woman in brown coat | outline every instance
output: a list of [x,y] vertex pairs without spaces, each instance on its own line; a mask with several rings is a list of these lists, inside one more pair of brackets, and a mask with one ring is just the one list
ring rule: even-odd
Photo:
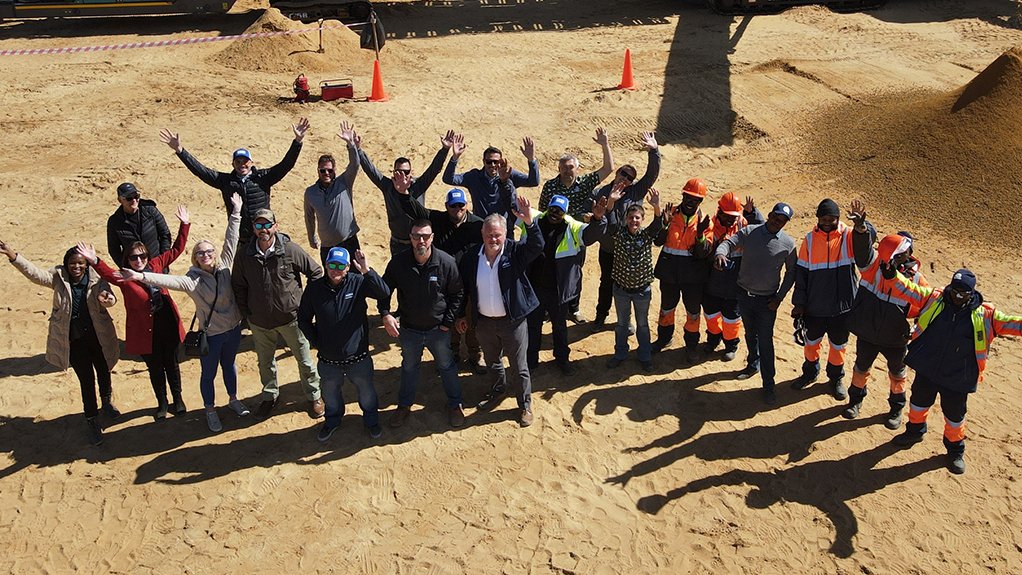
[[96,391],[97,382],[104,415],[115,419],[121,414],[111,402],[112,390],[110,373],[119,356],[119,345],[113,321],[106,309],[116,304],[116,298],[110,290],[110,285],[95,273],[90,273],[87,261],[73,247],[64,254],[63,263],[49,270],[40,269],[1,240],[0,250],[20,272],[35,284],[53,289],[53,308],[50,316],[46,354],[47,362],[62,370],[71,367],[79,379],[83,404],[91,441],[95,445],[102,444],[102,428],[97,418],[98,414]]

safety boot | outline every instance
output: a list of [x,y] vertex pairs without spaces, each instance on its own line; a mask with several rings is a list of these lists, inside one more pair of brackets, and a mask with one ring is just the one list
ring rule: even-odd
[[892,441],[897,446],[906,448],[922,441],[927,428],[926,423],[915,423],[909,422],[906,426],[906,430],[902,433],[894,437]]
[[739,344],[738,338],[733,340],[724,340],[724,353],[721,360],[725,362],[733,361],[736,357]]
[[947,467],[952,473],[960,475],[965,473],[966,467],[964,459],[965,443],[964,439],[956,442],[949,441],[945,436],[943,442],[947,450]]
[[709,354],[715,351],[717,347],[720,343],[722,339],[722,334],[714,334],[706,331],[707,339],[703,347],[704,353]]
[[815,382],[819,374],[819,361],[813,362],[805,360],[802,367],[802,375],[792,383],[792,388],[796,390],[801,390],[806,388]]
[[834,365],[828,363],[826,369],[827,377],[832,389],[832,393],[835,399],[842,401],[848,398],[848,391],[846,386],[843,381],[845,374],[843,365]]
[[848,391],[848,397],[849,405],[842,414],[845,419],[854,419],[858,417],[861,405],[868,392],[865,387],[860,388],[853,385]]
[[673,337],[675,326],[671,325],[672,326],[658,326],[656,341],[652,343],[652,351],[656,353],[660,352],[669,345]]
[[906,394],[902,393],[898,394],[891,393],[888,400],[890,408],[889,412],[886,417],[884,424],[886,428],[893,430],[899,429],[903,420],[902,412],[906,404]]

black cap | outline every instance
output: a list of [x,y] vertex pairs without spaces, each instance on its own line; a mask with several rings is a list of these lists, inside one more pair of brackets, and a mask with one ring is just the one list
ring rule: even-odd
[[976,284],[976,276],[969,269],[962,268],[955,272],[950,283],[950,287],[963,291],[970,292],[975,290]]
[[125,198],[137,196],[141,195],[133,183],[126,182],[119,185],[117,189],[118,197],[121,198]]
[[817,217],[829,216],[840,217],[840,210],[838,205],[834,200],[827,198],[819,203],[816,213]]

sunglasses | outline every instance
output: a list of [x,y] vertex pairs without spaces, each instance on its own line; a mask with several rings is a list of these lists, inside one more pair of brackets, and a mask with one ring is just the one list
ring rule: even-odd
[[133,195],[135,196],[124,197],[125,200],[131,202],[137,201],[141,198],[140,197],[139,195]]
[[432,232],[428,234],[422,233],[412,233],[409,237],[413,240],[426,240],[433,236]]
[[484,164],[491,165],[499,165],[501,161],[502,160],[496,159],[492,159],[488,160],[484,160]]
[[148,256],[145,254],[131,254],[126,257],[130,261],[140,261],[147,260]]
[[196,256],[199,257],[205,257],[214,255],[215,251],[215,249],[208,249],[206,250],[201,250],[196,252]]
[[626,179],[627,181],[632,182],[635,180],[635,175],[622,171],[620,171],[616,174]]
[[346,264],[344,264],[333,262],[329,262],[331,263],[327,263],[327,268],[331,270],[342,271],[348,267]]
[[273,227],[276,224],[269,222],[263,223],[259,223],[257,222],[253,224],[256,230],[267,230]]
[[321,168],[318,170],[320,174],[334,174],[335,170],[333,169]]
[[394,171],[395,173],[399,172],[405,175],[410,175],[411,171],[411,169],[395,169]]

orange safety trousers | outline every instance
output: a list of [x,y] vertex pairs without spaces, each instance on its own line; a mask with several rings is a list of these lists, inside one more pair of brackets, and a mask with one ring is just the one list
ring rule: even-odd
[[[848,344],[835,344],[829,340],[829,351],[827,360],[829,364],[843,366],[845,358],[845,349]],[[807,341],[804,347],[804,356],[807,361],[811,363],[815,363],[819,361],[823,337],[821,336],[818,340]]]
[[[906,377],[903,375],[900,376],[888,373],[891,394],[905,394],[905,389]],[[866,387],[870,376],[870,370],[862,372],[853,367],[851,384],[855,387],[862,389]]]
[[[966,436],[966,427],[964,418],[960,421],[955,422],[945,417],[945,422],[943,434],[946,439],[951,442],[958,442],[964,440]],[[917,424],[925,424],[929,409],[910,404],[909,416],[908,419],[910,423]]]

